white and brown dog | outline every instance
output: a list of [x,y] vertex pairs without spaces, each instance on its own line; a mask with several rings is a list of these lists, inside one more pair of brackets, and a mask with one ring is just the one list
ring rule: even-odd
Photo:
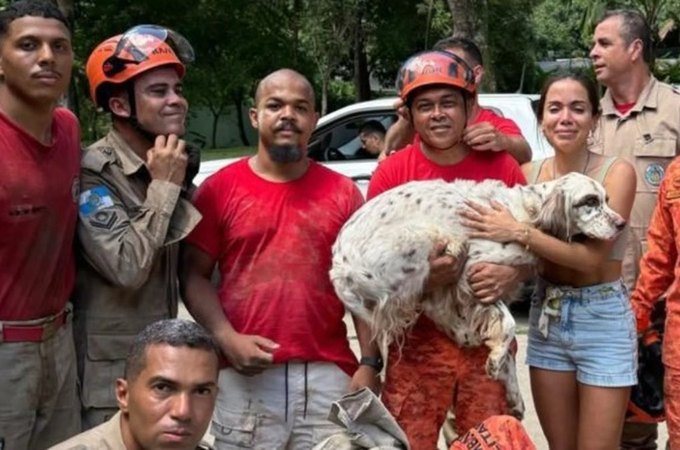
[[[505,383],[508,403],[513,414],[519,417],[523,415],[524,407],[517,382],[514,360],[509,348],[514,338],[515,322],[505,303],[501,301],[486,306],[475,300],[467,280],[467,269],[476,263],[485,262],[515,266],[535,263],[535,256],[516,243],[502,244],[487,240],[468,238],[469,228],[463,225],[459,211],[467,199],[486,206],[492,199],[507,207],[516,220],[532,224],[547,233],[566,241],[577,235],[606,240],[615,237],[625,225],[624,219],[606,205],[606,192],[599,183],[579,173],[572,173],[553,181],[529,186],[509,188],[495,179],[479,183],[463,180],[447,183],[443,181],[414,181],[387,191],[368,202],[354,214],[342,229],[334,245],[331,278],[338,295],[348,309],[371,324],[376,338],[383,347],[399,340],[422,312],[461,346],[487,345],[490,349],[486,369],[488,375]],[[423,295],[423,286],[429,274],[429,256],[436,242],[447,241],[446,253],[465,260],[457,284]]]

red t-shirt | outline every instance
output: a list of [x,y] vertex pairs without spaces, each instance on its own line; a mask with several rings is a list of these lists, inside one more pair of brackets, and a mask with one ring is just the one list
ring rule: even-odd
[[370,199],[387,190],[410,181],[421,180],[442,179],[449,182],[458,179],[465,179],[479,181],[487,179],[499,179],[509,186],[517,184],[527,184],[518,164],[507,152],[480,151],[470,151],[464,159],[453,165],[440,165],[428,159],[421,150],[420,143],[416,142],[397,152],[380,163],[372,176],[368,187],[367,198]]
[[635,106],[636,102],[632,102],[630,103],[620,104],[616,104],[616,102],[614,106],[620,114],[624,115],[627,113]]
[[470,123],[473,124],[487,122],[491,123],[497,130],[503,134],[510,136],[522,136],[521,131],[514,121],[510,119],[497,115],[494,111],[484,108],[480,108],[479,113],[475,119]]
[[75,267],[73,244],[77,214],[77,203],[79,187],[80,147],[80,135],[78,121],[71,112],[59,107],[55,111],[52,126],[52,145],[43,145],[0,112],[0,239],[0,320],[31,320],[57,313],[63,309],[70,295],[74,283]]
[[351,376],[357,368],[357,361],[349,346],[346,328],[343,321],[344,307],[336,295],[328,274],[331,266],[331,248],[343,224],[363,202],[362,195],[351,180],[312,161],[306,174],[296,181],[277,183],[264,180],[253,172],[245,158],[225,168],[206,180],[195,193],[194,204],[204,217],[187,240],[218,261],[220,275],[219,297],[227,318],[237,332],[265,336],[281,345],[274,353],[275,364],[291,360],[334,362]]

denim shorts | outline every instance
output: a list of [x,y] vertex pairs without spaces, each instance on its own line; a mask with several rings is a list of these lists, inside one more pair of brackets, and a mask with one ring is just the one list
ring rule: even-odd
[[[558,371],[575,371],[577,381],[583,384],[605,387],[618,387],[631,386],[637,384],[637,345],[636,326],[627,291],[621,280],[580,288],[553,285],[539,278],[532,300],[530,312],[527,357],[527,364],[532,367]],[[539,329],[539,321],[546,303],[555,314],[543,318],[547,321],[546,337]]]

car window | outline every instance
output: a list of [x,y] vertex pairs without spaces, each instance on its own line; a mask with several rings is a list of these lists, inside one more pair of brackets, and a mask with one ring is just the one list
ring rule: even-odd
[[308,150],[308,155],[318,161],[351,160],[376,159],[362,151],[362,144],[359,138],[359,130],[364,123],[370,120],[379,121],[387,130],[398,119],[394,112],[377,113],[373,112],[365,114],[353,116],[349,118],[331,123],[326,127],[316,130],[312,136]]

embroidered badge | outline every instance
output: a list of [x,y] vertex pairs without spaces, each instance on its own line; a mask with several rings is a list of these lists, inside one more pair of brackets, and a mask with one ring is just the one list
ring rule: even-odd
[[97,186],[80,194],[79,210],[82,215],[87,217],[104,208],[113,206],[113,202],[110,190],[105,186]]
[[107,210],[103,210],[101,211],[95,212],[93,216],[89,220],[90,225],[94,227],[103,229],[110,230],[117,221],[117,215],[115,211]]
[[663,166],[657,163],[652,163],[647,166],[645,170],[644,177],[646,182],[650,185],[655,187],[659,187],[663,179],[665,172]]

